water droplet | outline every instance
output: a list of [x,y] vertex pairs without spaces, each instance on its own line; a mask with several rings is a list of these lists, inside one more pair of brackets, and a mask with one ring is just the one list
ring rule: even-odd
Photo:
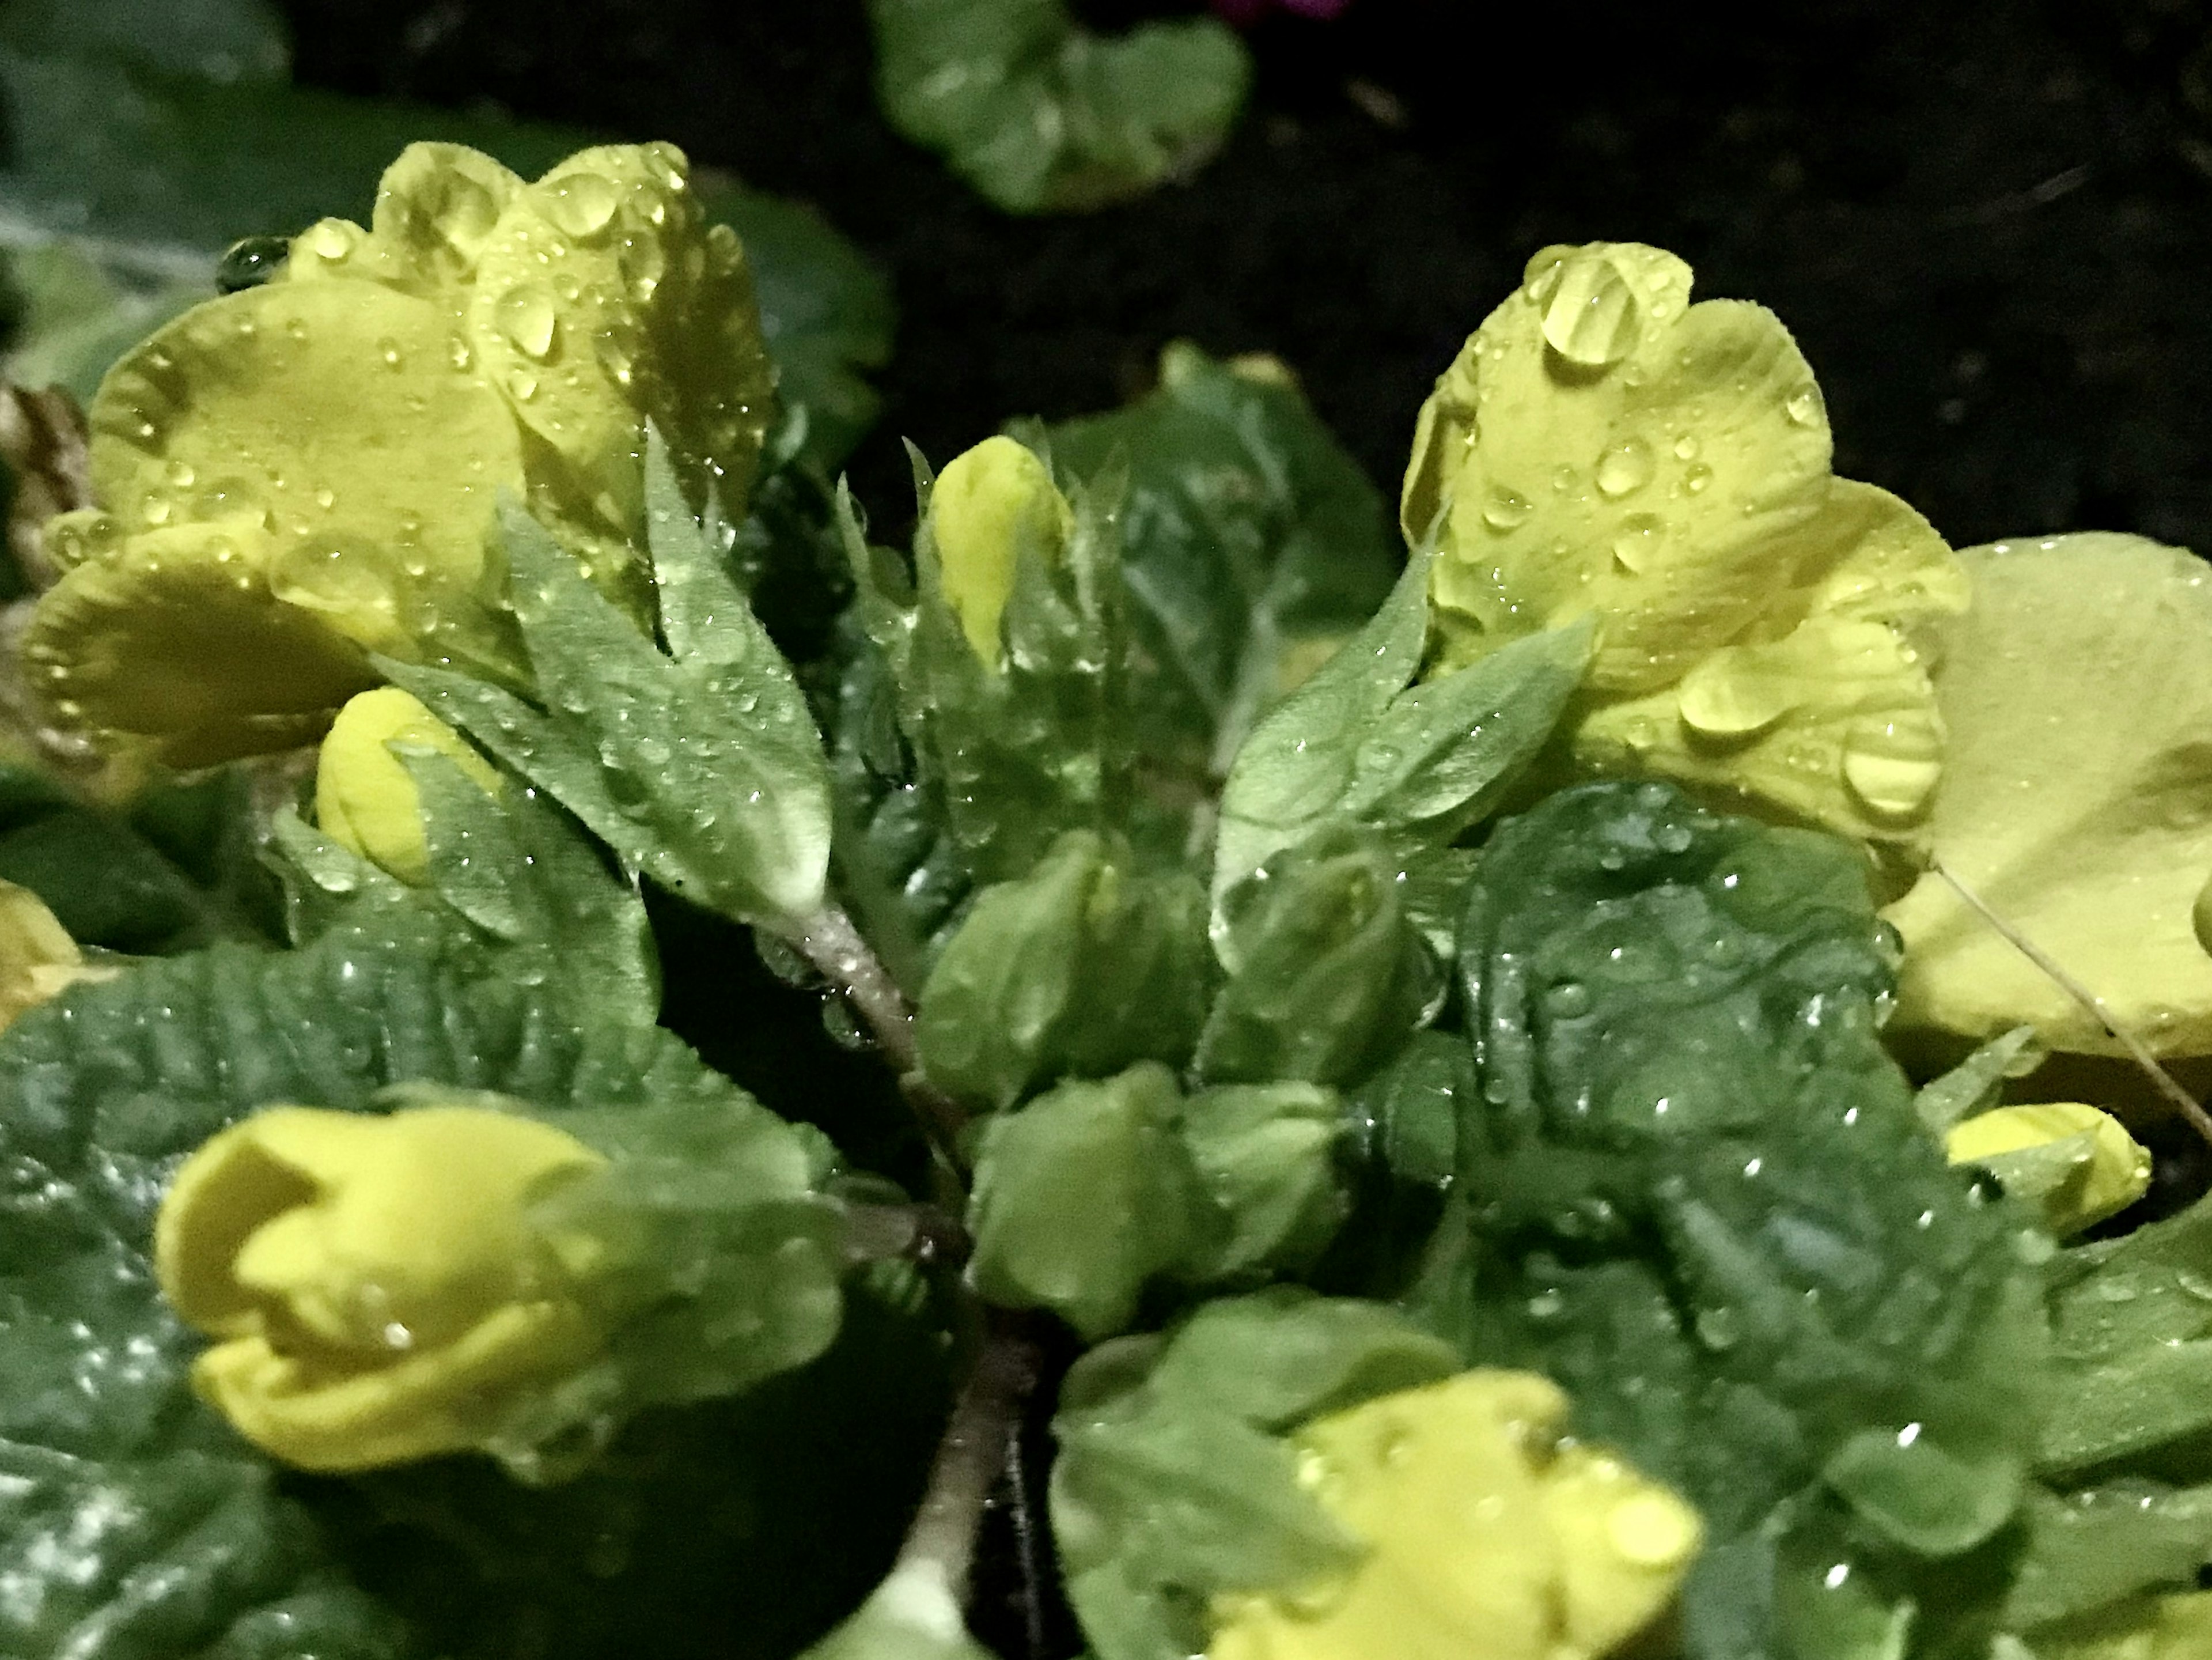
[[1500,489],[1494,490],[1483,509],[1482,516],[1486,524],[1494,530],[1502,532],[1512,529],[1526,522],[1533,512],[1533,505],[1527,499],[1510,490]]
[[1741,1319],[1735,1310],[1726,1304],[1699,1310],[1695,1318],[1695,1325],[1698,1339],[1711,1349],[1723,1350],[1734,1346],[1741,1338]]
[[1562,357],[1582,367],[1602,368],[1619,362],[1634,349],[1642,332],[1635,297],[1612,260],[1601,255],[1581,254],[1560,259],[1542,274],[1531,297],[1541,308],[1540,328],[1547,344]]
[[607,227],[619,204],[620,192],[614,182],[600,173],[585,172],[569,175],[555,187],[546,204],[547,215],[560,229],[573,237],[586,238],[595,234]]
[[179,489],[190,488],[197,480],[197,473],[190,464],[182,460],[174,460],[167,466],[164,475],[168,483]]
[[1816,386],[1809,382],[1787,398],[1784,404],[1785,416],[1791,423],[1802,427],[1808,427],[1816,423],[1824,415],[1822,399]]
[[507,388],[518,400],[527,401],[535,396],[538,384],[537,375],[525,369],[517,369],[511,372],[507,378]]
[[1665,538],[1665,523],[1653,515],[1638,514],[1624,519],[1612,544],[1612,554],[1620,569],[1632,575],[1642,572]]
[[388,369],[398,369],[404,364],[404,355],[397,341],[388,337],[378,340],[377,351],[381,361]]
[[148,525],[158,526],[167,523],[172,515],[172,503],[164,496],[152,496],[146,498],[142,505],[142,515]]
[[388,618],[397,615],[390,575],[378,547],[368,541],[348,538],[323,538],[298,541],[281,550],[270,566],[270,591],[281,601],[328,613],[379,613]]
[[1607,497],[1621,497],[1644,487],[1652,477],[1653,459],[1649,447],[1642,440],[1632,437],[1609,448],[1600,461],[1595,476],[1598,489]]
[[1677,439],[1673,447],[1673,453],[1676,459],[1687,462],[1695,459],[1699,453],[1700,447],[1699,441],[1694,435],[1684,434]]
[[1678,705],[1682,721],[1700,736],[1722,740],[1742,739],[1769,729],[1796,704],[1785,678],[1758,672],[1757,666],[1726,652],[1703,659],[1686,675],[1678,695]]
[[313,500],[318,507],[327,511],[334,507],[336,499],[335,492],[327,488],[321,488],[313,492]]
[[1543,1007],[1545,1013],[1554,1018],[1567,1019],[1577,1018],[1588,1013],[1592,1005],[1592,996],[1587,986],[1577,981],[1564,981],[1554,985],[1547,990],[1543,998]]
[[537,283],[521,283],[507,289],[495,304],[495,320],[501,333],[520,350],[532,359],[543,361],[550,355],[557,332],[558,321],[553,297],[548,289]]
[[472,352],[468,342],[464,337],[457,333],[449,337],[447,343],[447,358],[453,368],[461,372],[469,369],[472,362]]
[[1695,838],[1690,828],[1678,822],[1668,821],[1658,824],[1653,831],[1652,839],[1655,845],[1662,851],[1673,854],[1686,854],[1692,847]]
[[302,239],[308,252],[327,262],[342,261],[352,253],[362,234],[358,228],[343,220],[325,219],[310,228]]
[[1875,817],[1888,818],[1911,818],[1923,807],[1941,776],[1941,740],[1933,722],[1924,718],[1887,719],[1873,717],[1854,725],[1845,739],[1841,766],[1844,781],[1853,795]]
[[1615,1552],[1629,1562],[1648,1568],[1672,1567],[1686,1560],[1698,1542],[1698,1528],[1694,1515],[1678,1499],[1663,1492],[1648,1492],[1624,1499],[1611,1510],[1607,1517],[1607,1538]]
[[1686,469],[1683,480],[1685,488],[1691,494],[1701,493],[1710,483],[1712,475],[1711,469],[1702,463],[1695,463]]

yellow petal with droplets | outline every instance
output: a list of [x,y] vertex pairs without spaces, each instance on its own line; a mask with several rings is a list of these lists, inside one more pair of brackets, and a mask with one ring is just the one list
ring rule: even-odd
[[[1949,739],[1930,823],[1936,855],[2020,933],[2058,962],[2160,1055],[2212,1054],[2212,958],[2198,941],[2192,911],[2212,870],[2212,585],[2202,562],[2185,551],[2119,535],[2087,534],[1969,550],[1961,555],[1975,587],[1972,609],[1944,628],[1936,690]],[[1931,873],[1885,913],[1905,939],[1897,1024],[1979,1041],[2020,1025],[2033,1025],[2046,1048],[2102,1054],[2122,1052],[2092,1015]]]
[[97,498],[128,531],[252,514],[269,530],[266,557],[271,591],[363,646],[404,657],[433,656],[439,627],[480,635],[492,629],[483,609],[484,545],[498,488],[522,476],[520,441],[505,407],[480,380],[450,361],[448,317],[437,305],[374,283],[307,283],[268,284],[200,306],[158,332],[109,372],[92,407],[91,469]]
[[269,538],[252,520],[170,526],[134,536],[124,548],[69,572],[38,603],[21,648],[33,682],[70,724],[142,735],[165,764],[187,769],[313,741],[344,699],[376,680],[359,650],[312,617],[274,598],[262,573]]
[[319,751],[316,790],[317,822],[325,833],[404,882],[418,886],[428,879],[428,856],[419,789],[414,775],[393,750],[393,745],[434,750],[451,759],[488,794],[500,788],[499,775],[460,736],[405,690],[388,686],[360,694],[341,708]]

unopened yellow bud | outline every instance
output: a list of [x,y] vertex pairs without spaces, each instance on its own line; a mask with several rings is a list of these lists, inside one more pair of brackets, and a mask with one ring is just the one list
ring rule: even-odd
[[415,779],[392,748],[395,744],[431,749],[451,758],[489,794],[501,786],[496,770],[414,696],[395,687],[383,687],[356,696],[342,708],[321,747],[318,763],[316,802],[318,821],[325,834],[410,885],[427,881],[428,857],[419,793]]
[[1328,1513],[1370,1548],[1344,1578],[1285,1592],[1218,1597],[1211,1660],[1583,1660],[1615,1650],[1648,1626],[1668,1606],[1701,1543],[1702,1523],[1689,1505],[1607,1452],[1563,1439],[1568,1402],[1556,1385],[1534,1374],[1476,1370],[1436,1384],[1389,1395],[1308,1425],[1295,1435],[1302,1480]]
[[0,1030],[79,981],[111,977],[115,970],[86,966],[80,948],[40,898],[30,890],[0,880]]
[[1049,560],[1058,560],[1075,532],[1074,513],[1038,457],[1010,437],[994,436],[954,458],[939,476],[931,497],[929,518],[941,566],[944,592],[973,648],[986,663],[995,666],[1001,660],[1000,619],[1012,589],[1020,555],[1026,548]]
[[428,1105],[383,1116],[284,1106],[269,1109],[217,1134],[188,1159],[173,1183],[156,1221],[155,1262],[161,1289],[181,1317],[220,1341],[195,1363],[194,1387],[249,1440],[284,1462],[313,1471],[362,1470],[481,1446],[521,1392],[579,1368],[599,1349],[605,1334],[579,1292],[605,1254],[596,1239],[549,1235],[532,1222],[531,1208],[556,1189],[602,1167],[604,1158],[564,1132],[533,1120],[480,1106]]
[[2081,1103],[2052,1103],[1996,1108],[1966,1119],[1948,1132],[1945,1151],[1951,1164],[1990,1164],[2002,1182],[2039,1205],[2053,1233],[2062,1237],[2085,1229],[2133,1204],[2148,1189],[2152,1172],[2152,1156],[2113,1116]]

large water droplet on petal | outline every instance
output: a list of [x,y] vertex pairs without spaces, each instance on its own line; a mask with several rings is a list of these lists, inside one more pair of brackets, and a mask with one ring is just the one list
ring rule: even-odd
[[520,350],[531,358],[542,361],[550,356],[556,336],[558,322],[554,298],[549,290],[536,283],[522,283],[507,289],[496,303],[495,319],[501,332]]
[[1631,437],[1610,447],[1600,461],[1595,477],[1599,490],[1608,497],[1620,497],[1644,487],[1652,477],[1653,459],[1649,446],[1640,439]]
[[1642,573],[1663,542],[1666,534],[1664,521],[1649,514],[1634,514],[1622,520],[1611,548],[1616,565],[1623,571],[1632,575]]
[[1565,258],[1540,277],[1531,298],[1540,307],[1540,330],[1548,345],[1567,361],[1588,368],[1604,368],[1619,362],[1635,348],[1642,331],[1636,298],[1613,261],[1600,255]]
[[566,234],[580,238],[592,236],[605,228],[611,220],[621,198],[617,185],[603,175],[592,173],[572,173],[554,188],[546,206],[548,216]]
[[1842,765],[1844,781],[1854,796],[1872,813],[1879,818],[1903,819],[1916,816],[1925,805],[1941,776],[1941,738],[1932,721],[1921,715],[1893,719],[1869,718],[1853,727],[1845,739]]
[[270,571],[270,590],[280,600],[319,612],[344,614],[357,619],[368,612],[392,618],[397,609],[390,572],[375,545],[357,538],[333,537],[308,538],[280,550]]
[[1816,386],[1808,383],[1785,399],[1784,411],[1788,419],[1795,425],[1808,427],[1817,423],[1825,414],[1822,399]]
[[1695,733],[1708,739],[1727,740],[1747,738],[1772,727],[1797,702],[1784,677],[1759,672],[1757,666],[1728,653],[1702,660],[1686,675],[1679,692],[1678,705],[1682,721]]
[[1502,532],[1512,529],[1526,522],[1533,512],[1533,504],[1518,494],[1510,490],[1500,489],[1493,491],[1482,513],[1485,522],[1494,530]]

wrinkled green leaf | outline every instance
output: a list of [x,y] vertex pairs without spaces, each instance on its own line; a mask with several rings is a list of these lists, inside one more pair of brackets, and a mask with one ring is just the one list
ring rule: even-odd
[[1299,1079],[1333,1084],[1352,1083],[1376,1066],[1436,1011],[1443,994],[1443,976],[1398,892],[1401,866],[1375,836],[1341,827],[1273,857],[1223,901],[1218,947],[1230,974],[1207,1015],[1193,1066],[1210,1082]]
[[666,654],[584,579],[537,522],[511,506],[502,518],[521,629],[543,706],[453,672],[386,662],[384,672],[512,769],[544,788],[629,863],[676,891],[734,919],[790,930],[821,906],[831,828],[826,764],[810,713],[782,658],[707,549],[704,535],[678,494],[663,457],[648,483],[649,526]]
[[1927,1566],[1990,1538],[2011,1513],[2041,1417],[2045,1335],[2033,1261],[2048,1245],[2011,1204],[1981,1201],[1925,1131],[1875,1026],[1891,972],[1856,851],[1826,836],[1710,816],[1665,786],[1601,785],[1565,792],[1499,829],[1470,889],[1460,959],[1481,1087],[1465,1098],[1458,1186],[1473,1232],[1471,1353],[1548,1371],[1571,1391],[1581,1424],[1690,1496],[1706,1517],[1711,1544],[1685,1589],[1685,1628],[1692,1654],[1718,1656],[1775,1642],[1820,1555],[1856,1535],[1871,1631],[1902,1601],[1924,1602]]
[[1226,1227],[1178,1130],[1182,1101],[1171,1072],[1149,1061],[1103,1082],[1070,1081],[983,1125],[978,1137],[968,1225],[975,1242],[969,1275],[981,1294],[1006,1306],[1049,1308],[1094,1342],[1128,1325],[1147,1280],[1212,1256]]
[[1144,653],[1136,693],[1147,708],[1142,738],[1151,765],[1188,775],[1210,792],[1260,714],[1295,686],[1371,616],[1389,592],[1401,556],[1383,499],[1291,384],[1218,362],[1185,342],[1163,353],[1159,387],[1121,410],[1054,424],[1048,434],[1054,462],[1080,477],[1102,478],[1117,466],[1127,474],[1121,512],[1132,629]]
[[872,0],[879,97],[893,125],[913,142],[936,151],[994,204],[1012,213],[1090,210],[1127,198],[1198,166],[1219,146],[1242,102],[1251,70],[1244,50],[1230,30],[1212,19],[1154,22],[1121,38],[1103,39],[1076,26],[1062,0]]
[[1206,930],[1206,896],[1186,872],[1150,876],[1133,873],[1126,848],[1112,848],[1090,831],[1071,831],[1028,876],[984,890],[943,951],[920,1000],[915,1031],[924,1070],[934,1083],[957,1097],[1003,1110],[1039,1084],[1060,1076],[1106,1076],[1146,1059],[1182,1066],[1197,1038],[1215,975]]
[[1052,1476],[1051,1511],[1071,1598],[1099,1660],[1182,1660],[1206,1645],[1206,1599],[1218,1591],[1296,1586],[1349,1565],[1358,1548],[1303,1488],[1283,1432],[1310,1419],[1395,1390],[1435,1382],[1460,1369],[1453,1351],[1378,1304],[1324,1298],[1289,1288],[1207,1304],[1170,1335],[1124,1339],[1094,1350],[1068,1374],[1054,1428],[1060,1450]]
[[1212,1259],[1187,1269],[1190,1278],[1207,1281],[1235,1280],[1271,1272],[1303,1273],[1325,1250],[1348,1214],[1349,1202],[1338,1169],[1338,1150],[1347,1127],[1342,1103],[1334,1091],[1309,1084],[1290,1082],[1267,1085],[1228,1085],[1200,1091],[1186,1100],[1180,1130],[1210,1198],[1231,1219],[1230,1235]]

